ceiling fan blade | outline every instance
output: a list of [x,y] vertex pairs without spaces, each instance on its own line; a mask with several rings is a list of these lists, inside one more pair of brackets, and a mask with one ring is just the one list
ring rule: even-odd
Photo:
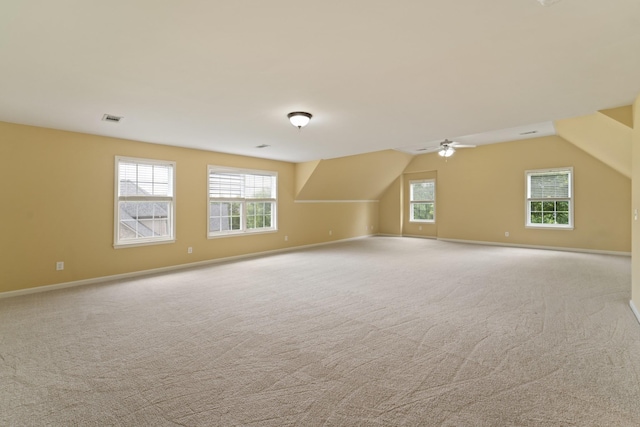
[[464,144],[456,143],[452,143],[452,145],[451,146],[455,148],[475,148],[476,146],[477,145]]

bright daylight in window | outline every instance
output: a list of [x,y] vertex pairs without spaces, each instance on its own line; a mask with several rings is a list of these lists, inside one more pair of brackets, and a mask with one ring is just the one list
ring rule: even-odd
[[435,180],[421,180],[419,181],[410,181],[410,221],[415,222],[435,222]]
[[174,178],[175,162],[161,161],[120,157],[116,157],[116,179],[115,246],[148,244],[174,241]]
[[526,204],[526,227],[540,227],[573,229],[573,182],[572,178],[573,168],[563,168],[561,169],[535,170],[526,172],[527,197]]
[[277,230],[276,206],[277,202],[277,174],[274,172],[256,171],[210,166],[208,184],[209,203],[208,222],[208,233],[210,237],[233,234],[240,234],[249,232],[272,231]]

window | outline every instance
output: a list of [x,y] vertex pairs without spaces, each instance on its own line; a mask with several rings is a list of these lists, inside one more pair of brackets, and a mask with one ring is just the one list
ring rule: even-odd
[[115,231],[115,246],[148,244],[174,241],[174,209],[175,201],[174,188],[175,184],[174,179],[175,162],[120,157],[116,157],[116,174]]
[[526,227],[543,227],[573,229],[573,185],[572,180],[573,168],[563,168],[560,169],[526,171]]
[[415,222],[435,222],[435,180],[421,180],[419,181],[410,181],[410,221]]
[[208,175],[208,191],[209,201],[208,224],[208,235],[212,237],[224,235],[277,230],[276,211],[277,176],[276,172],[251,171],[213,166],[209,166]]

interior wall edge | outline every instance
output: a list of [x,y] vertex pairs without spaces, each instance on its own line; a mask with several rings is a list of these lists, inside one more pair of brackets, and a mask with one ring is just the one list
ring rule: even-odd
[[632,311],[639,323],[640,323],[640,313],[633,302],[633,300],[630,300],[629,303],[630,307]]

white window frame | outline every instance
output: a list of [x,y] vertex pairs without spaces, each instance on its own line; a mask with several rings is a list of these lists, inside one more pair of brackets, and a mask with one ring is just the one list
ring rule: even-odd
[[[525,228],[567,230],[574,230],[574,186],[573,182],[574,174],[573,167],[556,168],[531,170],[525,171]],[[559,172],[566,173],[569,175],[568,184],[568,198],[535,198],[531,197],[531,192],[530,181],[531,176],[538,175],[558,173]],[[568,201],[569,210],[568,219],[568,224],[557,224],[531,223],[531,202],[538,202],[546,202]]]
[[[409,180],[409,221],[419,223],[435,223],[436,219],[436,184],[435,179],[422,179],[418,180]],[[414,200],[412,188],[413,184],[420,184],[423,183],[433,183],[433,199],[427,200]],[[416,204],[424,204],[427,203],[433,203],[433,219],[415,219],[413,205]]]
[[[119,248],[158,244],[169,243],[175,242],[175,205],[176,199],[175,195],[176,181],[176,163],[172,161],[139,158],[120,156],[115,156],[115,200],[114,207],[115,211],[114,216],[114,247]],[[169,202],[169,210],[167,213],[169,230],[168,235],[164,236],[133,238],[135,239],[122,239],[120,236],[120,202],[133,202],[138,201],[157,202]],[[132,163],[140,165],[156,165],[170,167],[171,173],[169,195],[165,196],[142,195],[132,196],[128,196],[120,195],[120,165],[123,163]]]
[[[275,232],[278,230],[277,226],[278,200],[278,172],[272,171],[256,170],[213,165],[209,165],[207,169],[207,237],[214,238],[243,235],[250,235]],[[223,173],[237,175],[257,175],[273,177],[274,181],[273,188],[273,197],[263,198],[252,198],[244,197],[246,187],[243,187],[243,197],[211,197],[211,175],[217,173]],[[212,202],[233,202],[240,203],[240,229],[236,230],[211,231],[210,227],[211,215],[211,207]],[[271,203],[271,227],[247,228],[247,204],[257,202]]]

